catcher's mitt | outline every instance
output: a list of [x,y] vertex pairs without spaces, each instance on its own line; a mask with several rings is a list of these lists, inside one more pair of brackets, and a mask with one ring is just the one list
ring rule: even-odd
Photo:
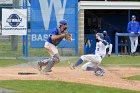
[[65,39],[69,41],[73,40],[72,39],[72,35],[71,35],[67,32],[65,32]]

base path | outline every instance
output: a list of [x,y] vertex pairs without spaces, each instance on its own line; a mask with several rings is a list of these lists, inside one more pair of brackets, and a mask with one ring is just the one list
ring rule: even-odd
[[[0,68],[0,80],[57,80],[61,81],[74,82],[88,84],[104,86],[120,88],[125,89],[135,90],[139,90],[140,92],[140,81],[130,80],[123,79],[121,78],[135,75],[140,75],[140,68],[120,67],[112,67],[114,68],[105,67],[105,70],[106,72],[104,76],[100,77],[95,76],[93,72],[89,71],[83,71],[79,68],[78,68],[74,70],[70,70],[70,68],[68,67],[53,67],[53,71],[48,74],[50,75],[41,75],[39,71],[36,69],[29,67],[3,67],[5,68]],[[26,75],[22,74],[23,75],[19,75],[20,72],[27,73]]]

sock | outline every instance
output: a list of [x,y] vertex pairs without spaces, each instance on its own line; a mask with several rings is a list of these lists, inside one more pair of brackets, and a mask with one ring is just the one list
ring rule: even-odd
[[96,71],[97,69],[98,68],[92,67],[87,67],[87,71]]
[[76,67],[82,63],[84,61],[80,58],[74,65]]

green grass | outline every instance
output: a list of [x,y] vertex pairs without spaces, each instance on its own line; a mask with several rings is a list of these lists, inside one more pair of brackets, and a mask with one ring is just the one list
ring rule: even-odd
[[[0,57],[21,57],[22,55],[22,44],[20,41],[18,44],[17,50],[16,51],[12,51],[11,48],[11,41],[9,40],[5,41],[0,41]],[[29,57],[36,57],[34,56],[40,57],[45,56],[49,56],[49,55],[45,48],[30,48],[30,44],[28,45],[29,47],[28,46]]]
[[25,63],[30,62],[26,60],[22,60],[12,59],[0,59],[0,67],[10,66],[18,64]]
[[125,79],[132,80],[136,80],[140,81],[140,75],[136,75],[134,76],[122,78]]
[[[139,64],[138,67],[140,66],[140,61],[139,63],[140,57],[140,56],[134,56],[136,57],[128,56],[120,56],[122,57],[118,56],[112,56],[110,57],[106,57],[102,60],[101,65],[112,64],[117,64],[115,65],[122,64],[127,64],[132,65]],[[67,62],[68,60],[65,61],[63,61],[56,65],[59,66],[67,66],[68,65]],[[69,60],[71,63],[75,63],[80,57],[76,57],[74,58]]]
[[101,64],[132,64],[132,65],[136,64],[140,64],[139,59],[140,61],[140,56],[133,56],[135,57],[131,56],[113,56],[109,57],[105,57],[103,60]]
[[[137,67],[140,67],[140,62],[139,63],[140,57],[140,56],[133,57],[131,56],[121,56],[123,57],[117,56],[119,57],[115,56],[111,56],[113,57],[105,57],[102,62],[101,65],[112,64],[117,64],[115,65],[122,64],[130,64],[128,66],[132,65],[132,66],[136,64],[139,64]],[[19,64],[27,62],[31,62],[26,60],[21,60],[11,59],[13,60],[9,59],[11,60],[7,59],[0,59],[0,67],[3,66],[7,66]],[[62,67],[67,66],[69,66],[67,62],[69,60],[64,60],[66,61],[61,61],[61,62],[55,65],[56,66]],[[74,63],[81,57],[77,57],[69,59],[70,62]]]
[[26,80],[23,81],[19,80],[12,80],[10,81],[0,81],[0,86],[1,88],[5,88],[13,90],[14,90],[18,91],[15,93],[139,93],[139,91],[135,91],[123,89],[113,88],[97,86],[85,84],[73,83],[66,82],[60,81],[45,81],[41,80],[37,81],[30,80],[32,81]]

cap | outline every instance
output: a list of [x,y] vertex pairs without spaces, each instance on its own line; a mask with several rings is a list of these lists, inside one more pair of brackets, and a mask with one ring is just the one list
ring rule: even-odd
[[59,25],[67,25],[67,20],[63,19],[64,20],[59,21]]
[[132,18],[136,18],[136,16],[134,15],[132,15]]

